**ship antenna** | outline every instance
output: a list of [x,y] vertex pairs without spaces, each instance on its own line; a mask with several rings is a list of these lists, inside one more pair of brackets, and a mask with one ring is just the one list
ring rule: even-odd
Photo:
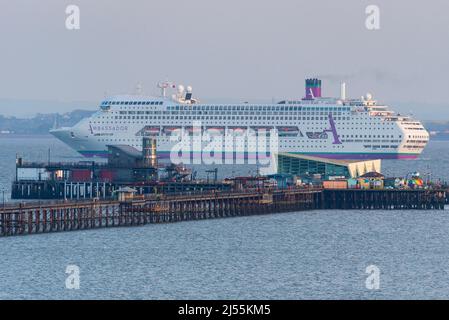
[[53,129],[57,129],[58,127],[58,113],[55,113],[54,117],[53,128]]
[[166,97],[166,88],[168,87],[168,83],[166,82],[160,82],[156,85],[161,89],[161,95],[162,97]]
[[343,101],[347,100],[346,99],[346,84],[345,82],[341,82],[340,87],[341,85],[340,90],[340,99]]
[[138,82],[136,86],[136,95],[141,95],[143,90],[142,87],[142,83],[140,82]]
[[157,87],[161,89],[161,95],[162,97],[166,97],[166,89],[170,87],[175,89],[176,85],[167,81],[164,82],[158,82]]

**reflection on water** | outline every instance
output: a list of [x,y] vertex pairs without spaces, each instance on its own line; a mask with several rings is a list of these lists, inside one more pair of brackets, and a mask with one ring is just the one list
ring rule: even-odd
[[[0,238],[0,299],[56,299],[102,299],[106,298],[141,299],[296,299],[309,298],[313,299],[358,298],[370,299],[389,298],[447,298],[449,294],[449,252],[447,248],[449,241],[449,217],[446,212],[402,211],[313,211],[154,225],[139,227],[95,230],[5,238]],[[14,174],[14,160],[16,152],[28,159],[47,161],[49,146],[54,160],[74,160],[75,153],[51,137],[0,138],[0,159],[4,169],[0,173],[1,187],[8,189]],[[413,170],[448,180],[449,164],[447,150],[449,142],[431,142],[420,159],[413,161],[383,161],[383,168],[387,175],[404,175]],[[65,290],[66,268],[70,263],[80,267],[80,290]],[[381,270],[380,290],[369,290],[365,288],[366,267],[373,264]],[[232,174],[222,169],[222,175]],[[248,174],[245,170],[234,174]]]

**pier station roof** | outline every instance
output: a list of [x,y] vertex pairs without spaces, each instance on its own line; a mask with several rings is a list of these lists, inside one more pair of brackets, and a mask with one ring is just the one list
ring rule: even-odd
[[347,178],[353,178],[358,177],[369,172],[376,172],[380,173],[381,169],[381,159],[369,160],[342,160],[323,158],[300,154],[282,153],[277,154],[278,166],[278,173],[283,174],[289,174],[299,176],[308,176],[316,174],[320,174],[324,178],[328,178],[332,176],[341,176]]

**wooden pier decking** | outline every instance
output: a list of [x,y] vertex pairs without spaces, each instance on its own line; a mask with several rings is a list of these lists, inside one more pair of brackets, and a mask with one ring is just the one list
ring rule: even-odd
[[127,201],[121,202],[114,200],[72,200],[11,204],[2,208],[0,216],[0,236],[21,235],[91,229],[109,227],[136,226],[154,223],[161,223],[218,218],[244,216],[321,209],[443,209],[447,192],[440,190],[357,190],[348,189],[340,190],[304,189],[284,189],[282,190],[247,190],[243,192],[214,192],[185,194],[151,195]]

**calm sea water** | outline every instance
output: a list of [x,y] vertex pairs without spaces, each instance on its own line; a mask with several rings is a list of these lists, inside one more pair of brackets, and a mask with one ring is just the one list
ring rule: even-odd
[[[449,298],[449,216],[447,212],[405,211],[312,211],[304,212],[179,223],[128,228],[109,229],[5,238],[0,238],[0,299],[104,299],[108,298],[131,299],[319,299],[442,298]],[[52,137],[0,137],[0,159],[2,166],[0,173],[0,187],[9,193],[10,182],[14,175],[15,153],[21,154],[26,159],[46,161],[50,147],[52,160],[74,160],[78,155]],[[418,161],[383,161],[384,171],[387,175],[404,175],[413,170],[449,181],[449,142],[431,142]],[[66,267],[75,264],[80,267],[80,290],[65,289]],[[370,265],[376,265],[380,270],[380,290],[370,290],[365,287],[366,269]],[[247,174],[248,167],[234,173]],[[231,174],[230,169],[221,175]]]

